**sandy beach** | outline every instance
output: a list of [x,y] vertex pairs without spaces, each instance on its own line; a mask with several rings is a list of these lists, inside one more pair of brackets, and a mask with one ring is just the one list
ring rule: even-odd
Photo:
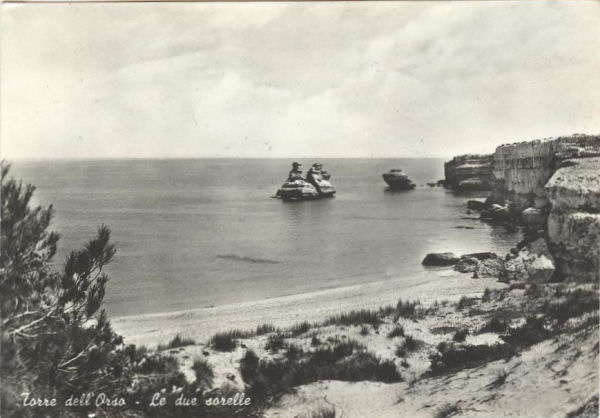
[[373,309],[396,303],[399,299],[410,300],[419,300],[423,303],[446,300],[453,301],[464,295],[480,294],[486,288],[501,288],[505,285],[492,278],[473,279],[467,274],[463,274],[447,269],[424,269],[423,274],[415,277],[373,282],[364,284],[244,303],[167,313],[125,316],[112,319],[113,326],[118,333],[124,336],[126,343],[143,344],[151,347],[161,343],[166,343],[178,334],[193,338],[197,341],[206,341],[213,333],[235,329],[252,329],[258,325],[266,323],[281,327],[286,327],[302,321],[318,322],[334,314],[355,309]]

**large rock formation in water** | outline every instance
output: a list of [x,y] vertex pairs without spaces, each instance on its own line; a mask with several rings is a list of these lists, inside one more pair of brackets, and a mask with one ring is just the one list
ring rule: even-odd
[[491,190],[494,184],[494,180],[492,171],[493,155],[486,155],[468,154],[455,157],[451,160],[445,163],[445,185],[456,190]]

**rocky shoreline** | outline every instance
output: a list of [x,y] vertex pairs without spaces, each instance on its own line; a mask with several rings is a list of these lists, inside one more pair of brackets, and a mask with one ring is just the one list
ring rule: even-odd
[[[506,255],[484,252],[456,255],[450,252],[426,255],[422,264],[465,273],[464,280],[498,280],[484,291],[450,301],[446,296],[429,302],[405,299],[374,309],[356,306],[346,312],[281,327],[276,321],[248,330],[233,329],[217,333],[208,340],[197,342],[176,336],[168,345],[159,347],[156,356],[173,356],[189,380],[210,378],[210,394],[243,392],[253,400],[252,416],[293,417],[500,416],[537,417],[541,416],[586,417],[598,416],[598,288],[600,232],[600,136],[576,136],[501,146],[481,163],[474,163],[471,155],[448,162],[446,184],[463,190],[490,185],[491,193],[485,201],[467,201],[467,210],[479,212],[482,220],[524,230],[524,239]],[[244,416],[244,410],[236,409],[232,415]],[[468,175],[481,175],[477,181]]]

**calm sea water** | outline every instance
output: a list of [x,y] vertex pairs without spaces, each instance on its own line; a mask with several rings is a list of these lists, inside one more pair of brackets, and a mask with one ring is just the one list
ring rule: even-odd
[[[185,160],[20,161],[13,164],[12,174],[36,185],[36,202],[55,205],[56,215],[53,227],[62,234],[57,262],[61,263],[69,250],[77,248],[93,235],[97,226],[104,223],[111,227],[118,252],[108,269],[111,276],[106,295],[107,308],[112,315],[173,311],[261,299],[367,282],[428,274],[420,263],[426,252],[451,250],[457,253],[480,251],[506,252],[516,241],[516,237],[501,227],[491,227],[466,217],[464,203],[467,198],[440,188],[431,188],[423,184],[443,178],[443,160],[433,159],[341,159],[321,160],[337,190],[337,198],[318,201],[287,203],[270,198],[286,177],[292,160],[193,159]],[[402,168],[419,187],[408,192],[389,192],[380,175],[392,168]],[[303,161],[306,168],[313,162]]]

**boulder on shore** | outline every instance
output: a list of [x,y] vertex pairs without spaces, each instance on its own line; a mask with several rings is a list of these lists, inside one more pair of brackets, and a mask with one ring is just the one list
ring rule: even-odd
[[457,255],[451,252],[444,252],[442,253],[430,253],[426,255],[422,262],[422,265],[429,266],[450,266],[456,264],[461,259]]
[[472,210],[481,211],[485,209],[486,209],[486,203],[478,200],[468,200],[467,203],[467,208]]
[[503,206],[496,204],[492,204],[489,209],[486,209],[481,212],[481,219],[484,220],[496,222],[502,222],[506,221],[510,218],[510,214],[508,206]]
[[523,220],[524,225],[530,228],[535,228],[543,226],[546,220],[546,218],[541,210],[533,207],[529,207],[524,210],[521,214],[522,222]]
[[484,278],[489,277],[498,278],[502,275],[504,268],[504,261],[499,258],[490,258],[482,260],[478,263],[476,267],[475,272],[479,278]]
[[522,248],[517,255],[507,260],[504,264],[503,281],[523,281],[539,283],[544,283],[549,281],[553,276],[555,269],[555,261],[549,250],[546,242],[543,238],[539,238]]
[[471,273],[475,271],[479,262],[477,258],[469,256],[462,256],[459,262],[454,266],[454,270],[463,273]]

